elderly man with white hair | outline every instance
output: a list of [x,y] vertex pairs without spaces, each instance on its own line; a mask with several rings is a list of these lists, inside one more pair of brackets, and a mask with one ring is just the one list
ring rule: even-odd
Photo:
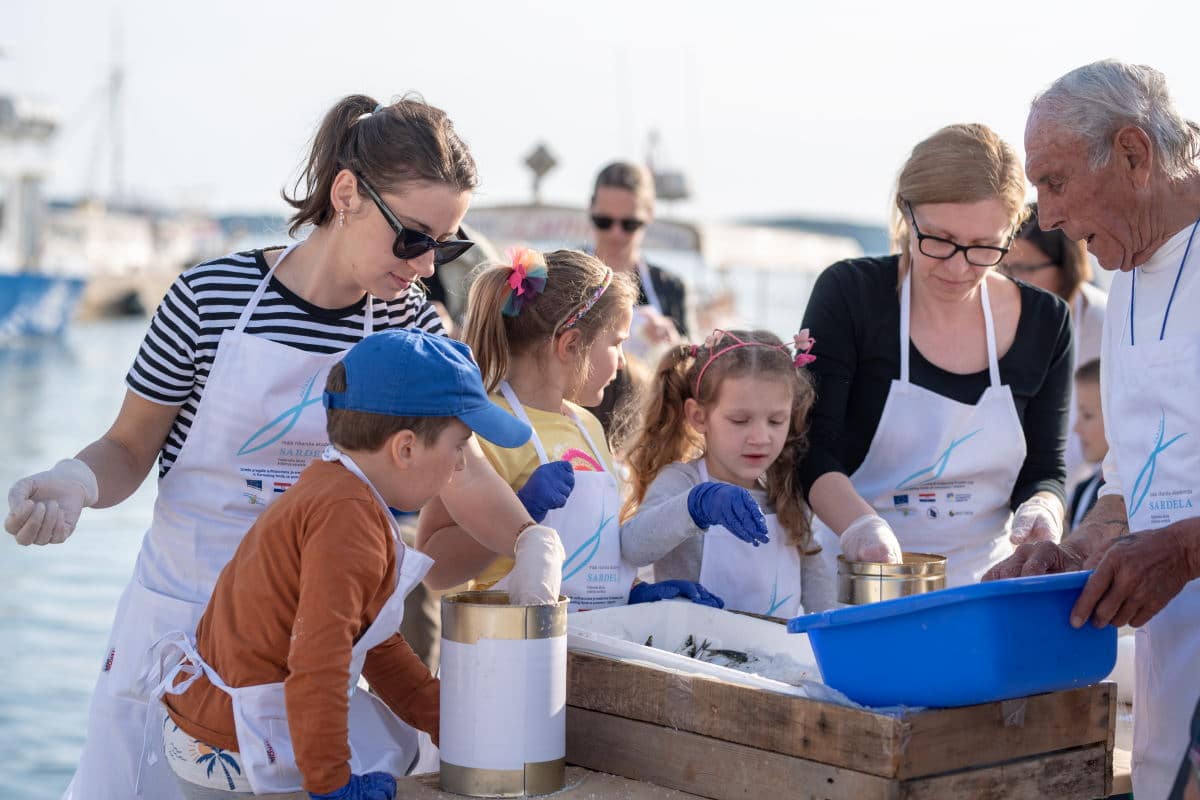
[[1083,240],[1105,269],[1116,270],[1110,293],[1101,352],[1103,409],[1110,449],[1104,464],[1105,485],[1098,503],[1079,528],[1065,542],[1026,544],[985,576],[995,578],[1096,567],[1072,613],[1072,624],[1137,625],[1133,782],[1137,798],[1167,798],[1189,739],[1189,722],[1200,695],[1200,451],[1200,199],[1200,127],[1179,115],[1158,70],[1109,60],[1082,66],[1058,79],[1032,102],[1025,135],[1027,176],[1037,189],[1041,227],[1062,229],[1071,240]]

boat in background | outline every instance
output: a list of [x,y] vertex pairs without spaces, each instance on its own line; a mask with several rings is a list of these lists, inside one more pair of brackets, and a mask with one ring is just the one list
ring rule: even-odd
[[203,212],[168,209],[145,203],[107,201],[94,197],[75,201],[55,200],[48,204],[42,263],[46,271],[66,270],[75,263],[86,264],[87,281],[78,310],[79,319],[116,316],[143,316],[152,312],[176,277],[189,266],[225,253],[226,236],[218,220]]
[[43,261],[46,209],[42,189],[51,161],[50,146],[58,125],[52,116],[11,96],[0,96],[0,343],[21,337],[59,335],[73,315],[85,285],[82,265],[63,263],[53,270],[45,268]]
[[[862,256],[863,248],[855,238],[821,232],[733,222],[694,222],[658,217],[647,227],[643,247],[647,260],[678,274],[690,286],[699,331],[719,327],[748,327],[768,329],[786,340],[797,330],[809,295],[819,273],[835,261]],[[583,247],[593,235],[586,208],[533,203],[471,208],[465,220],[502,251],[515,244],[546,250],[562,247]],[[465,300],[465,282],[452,284]]]
[[[660,214],[646,227],[642,247],[648,261],[677,274],[689,285],[689,300],[697,331],[741,327],[767,329],[788,342],[797,330],[816,278],[830,263],[861,256],[870,240],[859,236],[870,226],[811,227],[800,224],[683,220],[669,213],[668,205],[691,197],[691,185],[683,171],[669,166],[658,131],[649,131],[644,162],[654,177],[656,199],[664,204]],[[593,232],[587,208],[543,203],[539,191],[540,181],[558,163],[543,143],[525,160],[533,175],[533,202],[470,208],[465,220],[500,250],[518,244],[546,250],[562,247],[582,247],[592,240]],[[442,280],[449,295],[457,294],[458,304],[465,304],[468,277],[464,275]]]

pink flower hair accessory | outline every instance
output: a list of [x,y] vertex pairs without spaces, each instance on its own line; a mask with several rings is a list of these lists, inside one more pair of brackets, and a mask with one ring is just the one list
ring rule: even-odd
[[518,316],[525,304],[534,301],[544,290],[548,277],[547,265],[541,253],[528,248],[513,248],[508,251],[511,272],[507,280],[510,290],[502,311],[504,315],[512,317]]
[[816,345],[816,340],[810,336],[809,329],[803,329],[793,336],[793,342],[795,350],[794,364],[796,368],[800,368],[812,363],[816,360],[816,356],[811,354],[811,348]]

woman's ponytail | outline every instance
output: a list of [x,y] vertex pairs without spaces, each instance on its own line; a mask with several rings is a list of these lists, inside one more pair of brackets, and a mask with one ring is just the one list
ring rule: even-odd
[[333,207],[330,199],[333,182],[342,165],[339,157],[346,150],[352,127],[363,114],[369,114],[379,105],[372,97],[357,94],[345,97],[326,113],[312,141],[306,166],[294,185],[294,196],[289,196],[285,190],[281,192],[282,198],[297,211],[290,220],[289,234],[295,236],[298,230],[306,224],[321,225],[333,219]]
[[327,112],[313,138],[306,164],[293,187],[294,196],[283,190],[281,196],[295,211],[290,220],[289,233],[293,236],[306,225],[321,226],[334,218],[331,190],[336,177],[343,168],[353,170],[379,192],[400,192],[406,183],[421,181],[444,184],[462,192],[472,191],[479,183],[474,160],[446,114],[415,96],[407,96],[386,106],[368,96],[356,94],[344,97]]

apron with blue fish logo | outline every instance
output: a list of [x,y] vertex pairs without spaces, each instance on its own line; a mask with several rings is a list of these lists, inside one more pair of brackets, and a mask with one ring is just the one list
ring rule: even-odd
[[[1137,532],[1158,529],[1200,514],[1200,412],[1200,338],[1193,334],[1166,337],[1174,290],[1162,315],[1152,314],[1158,337],[1135,336],[1135,305],[1139,269],[1114,277],[1132,282],[1128,315],[1120,341],[1112,349],[1113,357],[1103,363],[1107,386],[1105,400],[1106,431],[1123,488],[1130,531]],[[1189,723],[1200,692],[1200,580],[1193,580],[1165,607],[1136,632],[1132,770],[1136,797],[1167,797],[1189,741]],[[1187,264],[1198,223],[1193,228],[1174,280],[1176,289]]]
[[[704,534],[702,560],[699,583],[724,601],[726,609],[785,618],[789,618],[806,613],[801,604],[801,558],[797,548],[787,542],[787,535],[779,523],[777,514],[765,515],[770,542],[756,546],[737,537],[722,526],[714,525]],[[701,481],[710,481],[705,462],[702,458],[698,463]]]
[[[542,523],[558,532],[566,554],[563,569],[562,594],[570,598],[570,612],[626,604],[636,572],[635,568],[622,558],[620,548],[620,494],[618,484],[610,469],[601,471],[575,471],[575,487],[563,507],[549,511]],[[507,382],[502,382],[499,388],[516,416],[527,424],[531,422],[518,397]],[[591,450],[598,466],[606,467],[601,452],[576,414],[567,411]],[[542,464],[549,463],[548,455],[535,429],[530,439]],[[507,577],[492,587],[503,591],[507,584]]]
[[[171,470],[160,480],[151,526],[143,540],[133,577],[120,599],[90,711],[86,746],[65,798],[142,796],[165,800],[180,796],[174,777],[161,757],[161,725],[149,724],[148,715],[162,715],[141,680],[143,661],[152,645],[170,631],[195,629],[221,570],[232,557],[244,534],[274,498],[280,496],[327,446],[326,417],[320,401],[328,371],[345,353],[310,353],[244,331],[278,267],[300,243],[287,247],[259,284],[232,328],[223,331],[189,434]],[[363,336],[371,334],[373,303],[368,294],[364,312]]]
[[[904,551],[945,555],[947,587],[977,583],[990,567],[1012,554],[1010,497],[1027,454],[1025,439],[1010,387],[1001,382],[995,331],[986,279],[979,285],[988,351],[989,386],[975,405],[964,404],[912,383],[909,375],[911,287],[911,272],[902,283],[900,339],[901,375],[892,383],[874,436],[864,461],[850,478],[855,490],[892,528]],[[833,574],[837,573],[838,536],[814,518],[814,536]]]

